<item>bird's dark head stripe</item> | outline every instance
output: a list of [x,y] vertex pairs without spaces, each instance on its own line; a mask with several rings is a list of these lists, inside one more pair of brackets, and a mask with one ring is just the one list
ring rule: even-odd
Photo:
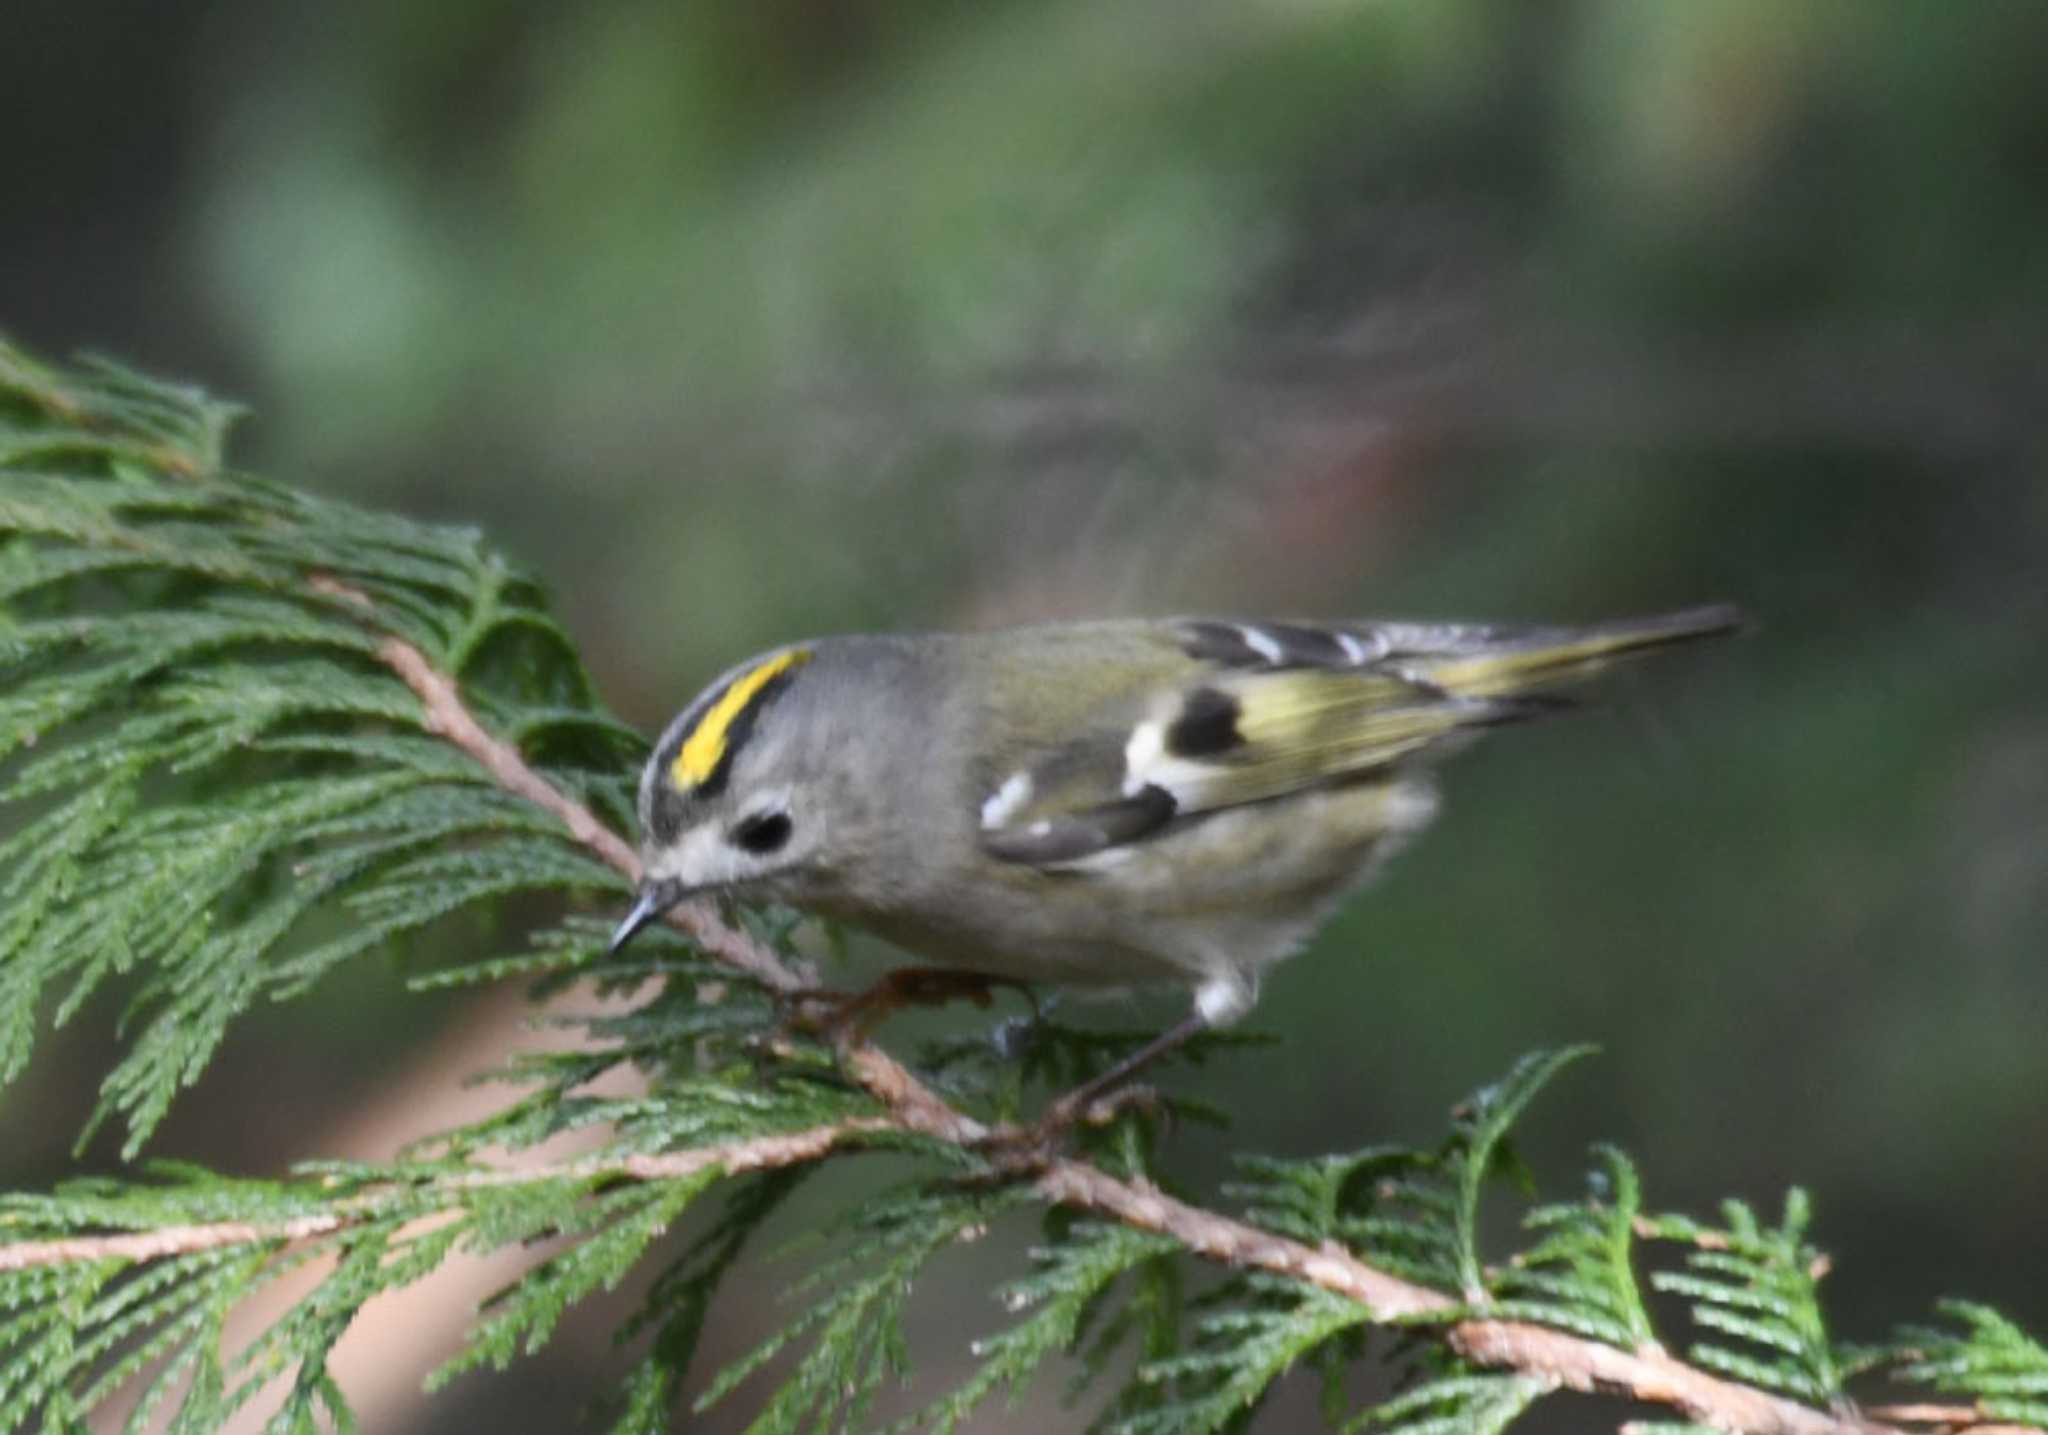
[[1198,758],[1217,755],[1243,745],[1244,739],[1238,727],[1241,708],[1237,698],[1206,685],[1189,693],[1179,713],[1168,727],[1165,737],[1166,751],[1175,757]]
[[665,845],[673,844],[682,834],[688,813],[689,799],[663,783],[655,788],[647,805],[645,819],[646,832],[658,843]]

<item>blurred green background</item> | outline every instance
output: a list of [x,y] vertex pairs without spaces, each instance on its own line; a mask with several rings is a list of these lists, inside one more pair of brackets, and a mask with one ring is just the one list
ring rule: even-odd
[[[1592,1039],[1605,1049],[1532,1114],[1527,1154],[1558,1190],[1596,1136],[1634,1151],[1662,1208],[1814,1187],[1843,1336],[1873,1336],[1959,1293],[2048,1328],[2048,493],[2047,6],[1831,0],[1078,0],[308,4],[11,0],[0,17],[7,175],[0,239],[0,327],[43,351],[95,350],[250,401],[238,458],[274,476],[490,531],[549,582],[615,707],[649,731],[729,660],[803,632],[1182,609],[1578,620],[1730,598],[1757,618],[1750,638],[1634,671],[1574,720],[1500,735],[1449,771],[1447,818],[1303,958],[1274,974],[1253,1024],[1287,1039],[1201,1073],[1263,1149],[1295,1153],[1438,1134],[1448,1104],[1532,1046]],[[155,1147],[257,1173],[336,1146],[342,1122],[403,1094],[407,1061],[468,1019],[459,1002],[405,996],[400,969],[368,963],[309,1003],[254,1018]],[[598,1322],[541,1361],[366,1420],[376,1430],[567,1429],[616,1363]],[[0,1180],[41,1184],[60,1172],[104,1059],[91,1027],[63,1036],[0,1109]],[[926,1293],[925,1366],[938,1374],[1003,1318],[986,1289],[1018,1256],[1001,1240]],[[728,1353],[768,1328],[775,1266],[735,1291],[717,1340]],[[1213,1175],[1229,1139],[1188,1133],[1187,1169]],[[1054,1428],[1057,1417],[993,1413],[977,1429]],[[1294,1429],[1308,1407],[1288,1393],[1260,1429]]]

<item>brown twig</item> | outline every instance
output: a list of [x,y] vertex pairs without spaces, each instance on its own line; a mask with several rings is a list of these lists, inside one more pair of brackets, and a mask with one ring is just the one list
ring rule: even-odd
[[271,1223],[237,1221],[166,1226],[145,1231],[0,1244],[0,1273],[46,1266],[114,1260],[141,1263],[236,1245],[302,1240],[342,1229],[353,1223],[349,1214],[338,1209]]
[[1873,1407],[1870,1412],[1874,1417],[1906,1424],[1923,1424],[1943,1426],[1950,1429],[1978,1431],[2000,1427],[1985,1425],[1986,1413],[1975,1405],[1949,1405],[1926,1402],[1913,1402]]
[[1939,1425],[1952,1435],[2040,1435],[2039,1428],[2002,1422],[1992,1418],[1978,1405],[1946,1405],[1934,1403],[1904,1403],[1874,1407],[1868,1412],[1872,1417],[1907,1424]]
[[[598,1177],[644,1181],[684,1179],[716,1166],[731,1175],[818,1160],[857,1137],[902,1129],[896,1120],[876,1116],[672,1153],[631,1155],[531,1168],[482,1168],[448,1177],[439,1186],[451,1192],[555,1180],[580,1180]],[[230,1221],[163,1227],[149,1231],[0,1244],[0,1272],[51,1265],[110,1260],[142,1262],[235,1245],[298,1241],[333,1233],[372,1217],[386,1193],[375,1191],[338,1202],[325,1211],[274,1222]]]
[[[1653,1347],[1629,1351],[1531,1323],[1471,1318],[1444,1325],[1445,1343],[1474,1364],[1526,1373],[1557,1387],[1614,1393],[1674,1409],[1719,1429],[1770,1435],[1902,1435],[1898,1430],[1848,1411],[1826,1412],[1712,1375]],[[1013,1156],[1005,1164],[1011,1174],[1031,1181],[1047,1200],[1171,1236],[1193,1253],[1218,1264],[1269,1271],[1360,1301],[1382,1322],[1425,1317],[1457,1308],[1452,1298],[1372,1267],[1333,1242],[1316,1248],[1173,1198],[1146,1182],[1120,1180],[1085,1162],[1046,1154]],[[860,1041],[841,1053],[848,1074],[880,1102],[886,1115],[682,1152],[573,1163],[556,1169],[486,1170],[456,1178],[456,1186],[600,1175],[633,1180],[673,1179],[717,1166],[732,1174],[824,1159],[864,1136],[901,1131],[969,1147],[989,1140],[989,1128],[946,1103],[878,1046]],[[500,785],[554,814],[577,840],[631,879],[640,866],[629,845],[527,764],[514,747],[486,732],[462,700],[457,684],[410,644],[386,634],[377,653],[422,701],[430,729],[476,759]],[[365,1196],[358,1216],[347,1207],[272,1225],[232,1222],[0,1246],[0,1269],[94,1259],[147,1260],[230,1244],[304,1239],[331,1232],[365,1216],[377,1198]],[[676,925],[712,955],[783,991],[799,980],[771,950],[694,905],[670,914]],[[368,597],[324,575],[309,580],[317,591],[368,612]]]
[[[1679,1409],[1693,1419],[1722,1429],[1768,1435],[1875,1435],[1890,1428],[1852,1415],[1824,1412],[1708,1374],[1655,1349],[1628,1351],[1527,1322],[1469,1319],[1447,1325],[1443,1336],[1452,1349],[1477,1364],[1516,1371],[1583,1392],[1603,1391]],[[1232,1267],[1264,1269],[1361,1301],[1383,1322],[1449,1311],[1458,1304],[1449,1297],[1378,1270],[1331,1242],[1315,1248],[1182,1202],[1148,1186],[1119,1181],[1084,1163],[1061,1159],[1048,1166],[1037,1185],[1049,1200],[1112,1215],[1126,1224],[1171,1235],[1196,1254]]]
[[1613,1393],[1638,1401],[1675,1407],[1695,1421],[1720,1429],[1766,1435],[1898,1435],[1895,1428],[1870,1419],[1851,1409],[1824,1411],[1707,1373],[1657,1349],[1625,1351],[1547,1327],[1516,1321],[1466,1320],[1450,1327],[1445,1337],[1454,1350],[1476,1364],[1519,1371],[1577,1391]]
[[[376,653],[409,687],[424,706],[427,731],[445,739],[483,766],[504,789],[536,804],[562,822],[572,837],[632,882],[638,882],[642,865],[632,847],[581,804],[566,795],[526,763],[516,748],[486,731],[463,702],[455,679],[437,669],[417,647],[393,635],[382,638]],[[751,975],[777,991],[794,991],[806,984],[771,949],[721,921],[707,903],[689,901],[669,910],[664,918],[711,956]],[[369,596],[322,573],[309,577],[307,586],[369,615],[375,612]]]
[[[434,668],[416,647],[394,636],[380,642],[377,655],[418,695],[425,708],[427,728],[478,760],[505,789],[533,802],[561,820],[573,837],[632,882],[638,882],[642,866],[630,846],[582,805],[570,799],[524,762],[516,749],[482,729],[463,702],[453,679]],[[749,974],[778,991],[794,991],[805,984],[771,949],[721,921],[707,903],[690,901],[669,909],[664,918],[710,955]]]

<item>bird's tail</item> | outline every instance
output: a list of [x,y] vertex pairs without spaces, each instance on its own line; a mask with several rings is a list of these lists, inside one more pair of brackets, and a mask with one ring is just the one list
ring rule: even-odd
[[1742,613],[1732,605],[1716,604],[1634,619],[1622,619],[1585,626],[1495,631],[1412,663],[1414,675],[1460,698],[1507,698],[1544,686],[1591,676],[1618,659],[1679,643],[1736,632],[1745,624]]

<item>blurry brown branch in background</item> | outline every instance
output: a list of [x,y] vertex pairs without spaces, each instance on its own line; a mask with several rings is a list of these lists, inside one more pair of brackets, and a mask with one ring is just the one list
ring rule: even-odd
[[[1442,1317],[1435,1337],[1474,1364],[1522,1373],[1555,1388],[1606,1392],[1677,1410],[1715,1428],[1773,1435],[1895,1435],[1901,1427],[1877,1423],[1852,1410],[1823,1411],[1705,1372],[1651,1345],[1629,1351],[1530,1322],[1451,1316],[1461,1307],[1452,1297],[1377,1269],[1334,1242],[1316,1248],[1172,1197],[1141,1179],[1123,1180],[1083,1161],[1020,1145],[1003,1150],[1002,1176],[1029,1184],[1048,1202],[1109,1217],[1130,1227],[1166,1234],[1202,1259],[1236,1269],[1256,1269],[1307,1283],[1361,1303],[1378,1323]],[[1006,1135],[953,1108],[880,1047],[863,1040],[842,1052],[846,1072],[880,1103],[884,1114],[670,1153],[587,1158],[543,1166],[487,1167],[442,1177],[453,1210],[465,1189],[544,1180],[666,1181],[716,1168],[727,1174],[795,1166],[861,1150],[877,1138],[903,1134],[979,1148]],[[379,655],[422,701],[432,730],[484,766],[504,788],[549,810],[598,857],[637,881],[638,862],[625,842],[524,762],[515,749],[486,731],[461,699],[456,683],[413,646],[387,635]],[[373,1190],[343,1199],[326,1211],[272,1223],[232,1221],[13,1244],[0,1249],[0,1271],[105,1259],[142,1261],[256,1242],[294,1243],[332,1234],[375,1217],[382,1192]],[[680,910],[677,925],[717,958],[779,990],[798,980],[772,951],[705,910]],[[315,589],[368,614],[368,599],[330,579],[317,578]],[[1951,1409],[1934,1422],[1956,1430]]]
[[1012,366],[985,372],[972,385],[928,389],[876,387],[855,376],[805,385],[788,396],[782,410],[834,437],[836,443],[910,431],[964,434],[999,446],[1052,442],[1069,449],[1143,432],[1167,393],[1176,412],[1233,415],[1233,433],[1258,432],[1261,454],[1280,444],[1345,444],[1393,420],[1446,442],[1486,444],[1531,442],[1607,445],[1772,442],[1854,443],[1941,459],[2041,451],[2043,386],[2027,333],[1995,328],[1942,335],[1833,332],[1756,336],[1733,348],[1674,351],[1668,343],[1649,349],[1610,339],[1513,336],[1466,331],[1369,343],[1276,341],[1235,359],[1158,368],[1082,362]]

